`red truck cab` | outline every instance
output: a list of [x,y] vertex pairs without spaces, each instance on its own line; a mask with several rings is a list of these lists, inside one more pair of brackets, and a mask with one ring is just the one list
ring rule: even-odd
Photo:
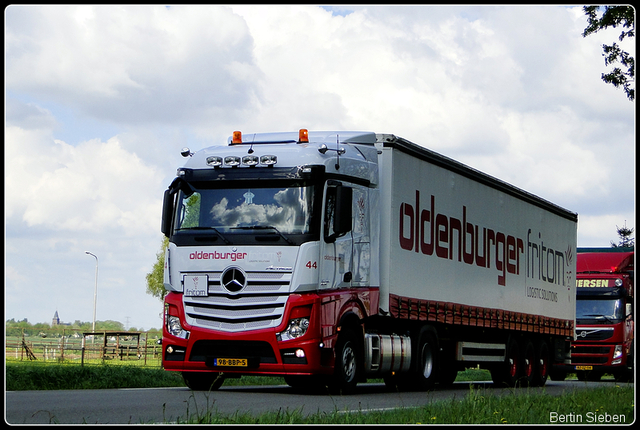
[[633,379],[633,364],[634,314],[633,289],[634,255],[633,248],[579,248],[577,258],[576,337],[571,349],[571,367],[566,369],[566,373],[575,371],[580,380],[598,380],[606,373],[614,375],[617,381],[628,381]]

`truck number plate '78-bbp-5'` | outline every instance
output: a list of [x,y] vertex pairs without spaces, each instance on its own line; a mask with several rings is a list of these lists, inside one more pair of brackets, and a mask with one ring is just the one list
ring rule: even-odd
[[225,358],[216,358],[214,362],[215,366],[236,367],[247,367],[248,365],[248,361],[247,359]]

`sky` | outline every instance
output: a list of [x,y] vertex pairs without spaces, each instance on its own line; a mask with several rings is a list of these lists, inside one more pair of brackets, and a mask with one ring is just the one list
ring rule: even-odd
[[[621,29],[611,29],[583,38],[586,18],[580,6],[240,6],[233,6],[8,6],[5,16],[5,318],[49,323],[57,310],[62,322],[92,321],[96,260],[86,250],[98,256],[97,321],[112,320],[143,330],[162,327],[162,302],[146,293],[145,275],[151,270],[162,243],[160,220],[163,193],[184,161],[179,151],[224,144],[235,129],[246,133],[308,130],[353,130],[395,134],[471,166],[578,213],[578,246],[608,246],[617,239],[616,226],[635,228],[635,106],[622,91],[600,80],[606,71],[601,45],[617,42]],[[635,56],[635,42],[621,44]]]

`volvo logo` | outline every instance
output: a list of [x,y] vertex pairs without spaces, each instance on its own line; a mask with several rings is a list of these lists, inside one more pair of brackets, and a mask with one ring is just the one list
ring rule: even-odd
[[240,268],[236,267],[230,267],[225,269],[221,277],[221,284],[223,288],[232,293],[236,293],[240,291],[245,288],[247,281],[246,275]]

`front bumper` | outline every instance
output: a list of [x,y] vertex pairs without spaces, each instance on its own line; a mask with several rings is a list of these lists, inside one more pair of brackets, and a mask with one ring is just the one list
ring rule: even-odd
[[333,353],[331,349],[325,348],[320,339],[311,339],[300,341],[277,342],[275,331],[229,336],[225,333],[192,330],[188,341],[167,336],[163,338],[163,365],[166,370],[181,371],[216,371],[228,373],[281,375],[296,374],[331,374]]
[[163,331],[163,368],[170,371],[209,371],[242,374],[281,375],[292,375],[331,374],[334,360],[333,349],[326,347],[327,342],[320,337],[319,320],[315,314],[317,307],[313,305],[317,298],[311,297],[299,297],[289,301],[284,316],[292,315],[291,310],[303,307],[311,307],[311,325],[306,333],[298,338],[282,341],[275,336],[286,328],[290,318],[285,317],[280,327],[242,332],[228,332],[205,329],[186,325],[182,312],[180,295],[165,297],[165,303],[177,312],[182,325],[188,334],[186,338],[172,335],[165,325]]

